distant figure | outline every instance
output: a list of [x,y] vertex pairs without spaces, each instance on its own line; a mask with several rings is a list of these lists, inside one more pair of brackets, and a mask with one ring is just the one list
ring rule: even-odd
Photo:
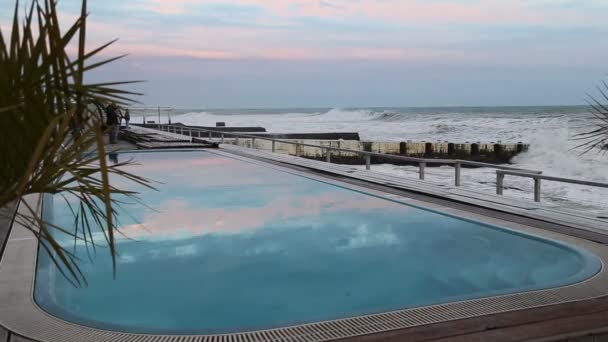
[[109,159],[113,164],[117,164],[118,162],[118,154],[116,153],[109,153],[108,155]]
[[124,115],[125,125],[126,128],[129,128],[130,114],[128,107],[125,111]]
[[115,104],[114,104],[117,115],[118,121],[118,129],[119,131],[122,127],[122,125],[123,115],[122,108]]
[[109,143],[114,145],[117,141],[117,138],[119,121],[118,114],[118,108],[116,104],[112,103],[106,107],[106,125],[108,126],[109,138]]

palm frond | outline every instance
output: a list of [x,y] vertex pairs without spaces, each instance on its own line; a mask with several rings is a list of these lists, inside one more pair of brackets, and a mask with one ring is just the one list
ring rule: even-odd
[[[608,84],[604,81],[597,88],[599,95],[599,99],[592,95],[588,95],[587,103],[589,105],[591,117],[589,120],[593,127],[587,131],[574,136],[574,140],[583,141],[583,142],[574,148],[582,150],[581,154],[585,154],[593,151],[608,152]],[[606,100],[606,103],[601,102]]]
[[[94,238],[94,232],[102,232],[115,268],[116,246],[116,234],[119,230],[118,211],[122,197],[138,200],[136,192],[120,189],[112,185],[110,178],[119,177],[135,184],[153,188],[149,180],[125,171],[124,167],[131,165],[131,161],[113,165],[107,165],[103,139],[104,125],[99,110],[111,102],[124,103],[133,102],[132,96],[139,94],[120,88],[135,81],[84,84],[84,73],[106,65],[123,56],[92,62],[93,58],[114,42],[106,44],[87,52],[86,44],[87,0],[82,0],[81,14],[65,32],[61,31],[56,0],[33,0],[21,21],[19,14],[19,2],[16,2],[11,32],[6,38],[0,27],[0,150],[3,160],[0,172],[0,207],[31,194],[56,194],[67,203],[74,217],[73,226],[61,227],[44,220],[37,208],[27,206],[27,210],[14,219],[28,228],[40,241],[41,249],[46,251],[59,270],[75,285],[85,285],[86,281],[79,266],[79,261],[72,249],[58,242],[57,235],[69,235],[76,242],[81,241],[95,253],[101,245]],[[77,53],[72,57],[67,50],[67,46],[77,46]],[[67,195],[77,200],[77,204],[69,203]]]

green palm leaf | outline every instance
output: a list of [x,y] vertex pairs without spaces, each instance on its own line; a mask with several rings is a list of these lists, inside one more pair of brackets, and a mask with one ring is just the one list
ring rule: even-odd
[[582,150],[582,155],[591,151],[603,151],[604,153],[608,151],[608,83],[602,82],[601,86],[596,87],[599,93],[599,99],[589,94],[587,100],[592,116],[589,120],[593,127],[587,131],[576,135],[574,140],[582,141],[582,143],[576,147]]
[[[30,3],[22,21],[19,17],[19,2],[16,3],[11,32],[6,38],[0,29],[0,147],[3,158],[0,174],[0,206],[5,206],[30,194],[60,194],[69,205],[74,215],[74,227],[59,227],[43,219],[37,207],[24,203],[26,213],[19,213],[15,220],[31,230],[40,241],[41,249],[47,251],[61,272],[75,285],[84,285],[86,281],[78,265],[78,258],[66,247],[57,243],[56,234],[67,234],[91,247],[95,253],[98,242],[93,240],[93,231],[102,231],[114,264],[116,255],[115,237],[118,230],[117,211],[121,203],[116,199],[124,196],[137,200],[136,193],[111,186],[110,176],[120,177],[151,188],[150,181],[123,170],[130,162],[107,165],[103,138],[104,128],[99,109],[111,102],[124,104],[132,101],[130,97],[138,94],[119,88],[134,82],[111,82],[99,84],[84,84],[84,73],[106,65],[123,56],[92,63],[89,62],[113,42],[87,52],[85,44],[86,39],[87,1],[83,0],[80,17],[63,33],[60,28],[56,0],[40,0]],[[67,46],[76,46],[78,53],[72,57],[67,50]],[[79,200],[77,205],[69,204],[66,194]]]

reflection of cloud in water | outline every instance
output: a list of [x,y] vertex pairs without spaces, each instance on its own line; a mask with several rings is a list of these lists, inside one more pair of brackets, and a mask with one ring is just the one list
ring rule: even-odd
[[176,256],[191,256],[196,254],[197,252],[197,246],[192,244],[188,244],[190,245],[179,246],[175,248],[175,252]]
[[265,244],[257,245],[252,248],[247,248],[243,253],[244,256],[255,256],[265,254],[276,254],[286,249],[283,247],[278,243],[267,243]]
[[[284,227],[288,227],[291,219],[299,224],[306,222],[311,227],[319,226],[315,223],[323,219],[323,216],[345,211],[366,212],[379,209],[398,209],[404,212],[409,207],[376,198],[367,195],[355,196],[350,193],[335,192],[318,195],[298,196],[283,196],[269,200],[259,207],[213,208],[193,208],[194,203],[181,200],[173,200],[164,202],[159,206],[164,209],[160,212],[147,212],[144,217],[143,225],[125,225],[121,230],[126,236],[137,239],[182,239],[210,233],[240,233],[253,229],[259,229],[276,221],[281,221]],[[370,232],[359,229],[360,240]],[[358,239],[353,244],[362,243]]]
[[[149,178],[155,180],[162,179],[162,185],[155,184],[162,192],[163,188],[186,184],[191,188],[204,189],[211,187],[258,185],[269,185],[269,177],[273,186],[299,183],[305,181],[303,178],[295,177],[286,173],[233,159],[211,154],[205,154],[185,156],[180,156],[176,153],[179,158],[169,155],[166,160],[151,158],[146,160],[144,165],[132,165],[124,169],[137,174],[142,171]],[[113,184],[120,186],[125,186],[131,184],[123,179],[116,178]]]
[[118,258],[117,257],[117,262],[120,264],[125,264],[132,263],[136,261],[136,259],[134,256],[127,254],[120,254]]
[[137,154],[132,154],[128,157],[134,157],[133,161],[136,165],[130,165],[123,168],[131,172],[135,171],[142,170],[146,173],[158,173],[165,174],[173,172],[177,170],[185,169],[191,167],[219,167],[223,168],[229,166],[241,167],[242,163],[237,160],[205,153],[195,154],[190,154],[186,155],[181,153],[167,153],[163,154],[162,158],[150,158],[150,156],[145,155],[145,164],[138,164]]
[[371,233],[366,223],[362,225],[358,226],[353,235],[349,237],[344,245],[339,245],[339,249],[347,249],[371,247],[384,246],[399,244],[399,238],[393,231],[391,226],[383,227],[376,227],[374,231]]

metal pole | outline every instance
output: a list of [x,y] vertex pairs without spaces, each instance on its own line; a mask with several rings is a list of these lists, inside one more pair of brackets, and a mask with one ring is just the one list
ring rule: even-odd
[[224,133],[222,133],[221,136],[221,142],[223,145],[224,141]]
[[460,162],[456,162],[455,165],[455,186],[461,186],[461,164]]
[[327,149],[326,152],[326,162],[331,163],[331,156],[332,152],[331,149]]
[[275,145],[276,141],[272,140],[272,151],[274,154],[275,150]]
[[160,127],[161,119],[161,115],[160,106],[158,106],[158,123]]
[[236,142],[235,140],[237,147],[239,144],[239,138],[237,134],[236,138]]
[[366,170],[370,170],[371,168],[371,157],[370,155],[366,155],[365,158],[366,166]]
[[420,162],[419,165],[419,178],[420,180],[424,180],[425,174],[425,170],[426,162]]
[[540,202],[541,200],[541,179],[537,177],[535,177],[534,180],[534,201],[536,202]]
[[300,145],[298,142],[296,145],[296,156],[299,157],[300,157]]
[[504,178],[504,174],[497,172],[496,191],[497,194],[499,195],[503,195],[503,188]]
[[208,136],[209,139],[213,138],[212,137],[212,133],[213,132],[209,131]]

